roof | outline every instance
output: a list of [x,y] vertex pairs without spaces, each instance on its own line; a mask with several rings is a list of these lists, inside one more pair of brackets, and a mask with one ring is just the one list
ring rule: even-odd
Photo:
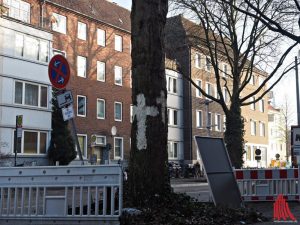
[[46,0],[49,2],[71,10],[75,11],[84,15],[100,21],[122,29],[129,32],[131,31],[130,11],[120,6],[115,3],[104,0]]

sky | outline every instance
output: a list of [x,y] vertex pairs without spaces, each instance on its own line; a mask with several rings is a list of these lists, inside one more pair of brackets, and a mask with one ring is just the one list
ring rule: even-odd
[[131,10],[131,2],[133,1],[129,0],[111,0],[111,1],[116,3],[121,6],[128,9],[129,10]]

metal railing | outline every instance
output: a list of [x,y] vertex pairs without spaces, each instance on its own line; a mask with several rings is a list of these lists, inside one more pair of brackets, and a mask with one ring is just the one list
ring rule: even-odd
[[89,225],[101,221],[117,221],[122,211],[122,168],[118,165],[104,165],[102,166],[68,166],[46,167],[20,167],[0,168],[0,223],[15,220],[31,220],[29,221],[49,220],[57,222],[75,221],[83,224],[87,220]]

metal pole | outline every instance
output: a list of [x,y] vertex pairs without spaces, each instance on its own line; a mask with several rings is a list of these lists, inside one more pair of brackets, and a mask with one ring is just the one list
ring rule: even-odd
[[297,105],[297,125],[299,125],[300,121],[300,107],[299,92],[299,86],[298,71],[298,60],[297,58],[299,57],[295,56],[295,63],[296,79],[296,89]]
[[73,137],[76,144],[78,153],[79,153],[79,157],[82,163],[83,166],[84,164],[84,163],[81,150],[78,139],[77,135],[77,131],[75,123],[73,117],[71,120],[72,128],[73,132],[71,133],[73,133]]

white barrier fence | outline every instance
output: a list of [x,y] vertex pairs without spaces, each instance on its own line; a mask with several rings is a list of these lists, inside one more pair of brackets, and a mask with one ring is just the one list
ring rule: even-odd
[[244,201],[275,201],[278,195],[282,194],[286,200],[293,201],[299,201],[299,188],[298,169],[243,169],[239,170],[235,170],[235,174],[239,189],[241,194]]
[[122,168],[118,165],[105,165],[101,166],[69,166],[47,167],[18,167],[0,168],[0,191],[1,196],[0,203],[0,224],[24,224],[25,220],[29,224],[50,224],[62,222],[64,224],[99,224],[99,220],[103,224],[117,224],[122,211]]

